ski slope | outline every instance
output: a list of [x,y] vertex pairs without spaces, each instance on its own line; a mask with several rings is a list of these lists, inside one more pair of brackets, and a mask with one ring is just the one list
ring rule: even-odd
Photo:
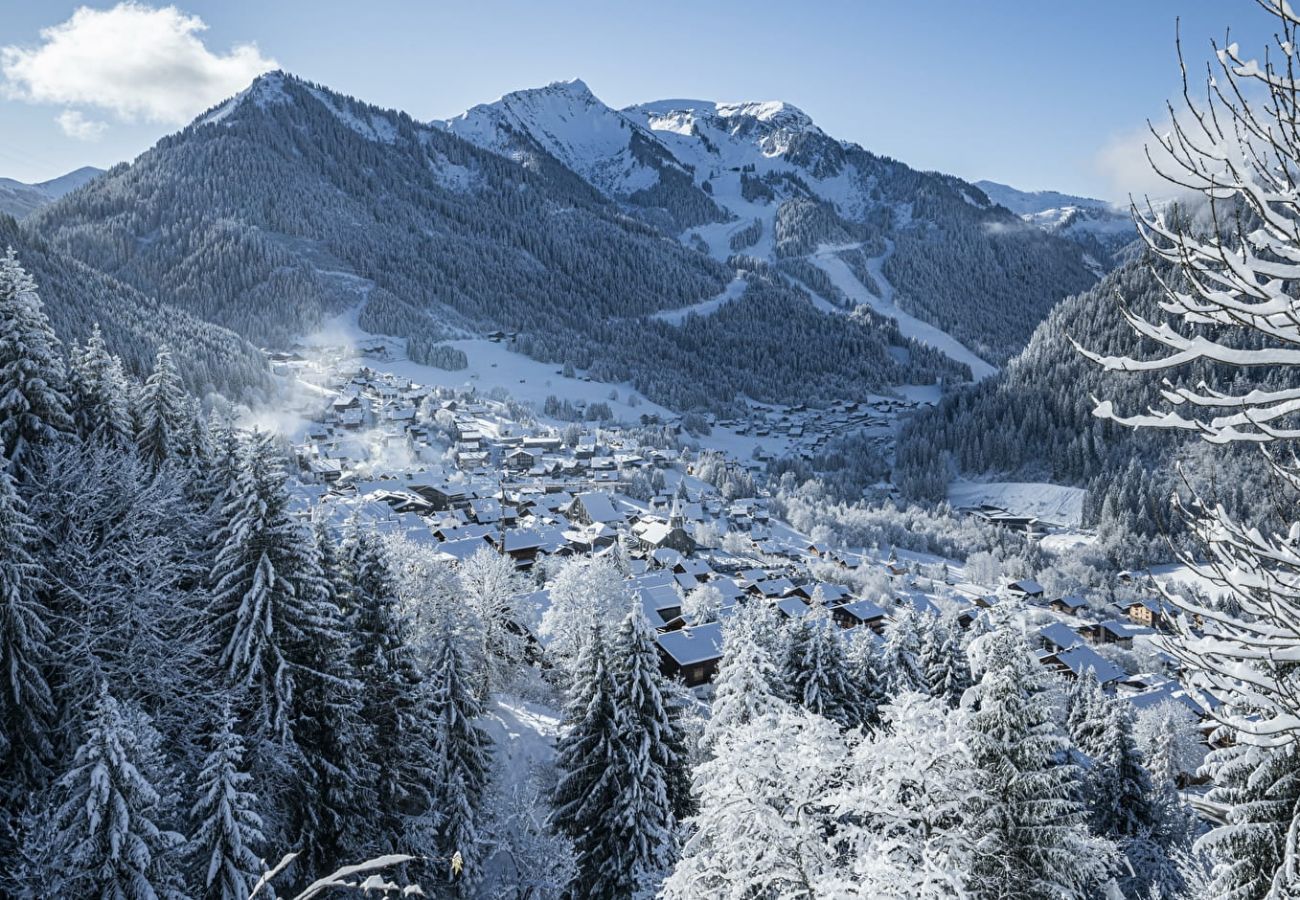
[[893,243],[888,241],[885,253],[868,261],[868,269],[880,288],[883,296],[877,298],[860,282],[848,265],[837,254],[846,248],[838,246],[824,246],[810,257],[810,261],[826,272],[832,283],[856,304],[865,304],[880,314],[894,319],[903,335],[916,341],[934,347],[955,361],[967,364],[977,382],[996,374],[998,369],[981,358],[951,335],[899,309],[894,302],[894,289],[883,274],[883,263],[893,251]]

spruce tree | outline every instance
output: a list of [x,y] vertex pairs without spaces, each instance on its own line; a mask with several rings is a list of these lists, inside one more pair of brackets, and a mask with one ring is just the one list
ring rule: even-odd
[[20,265],[13,250],[9,248],[0,260],[0,454],[13,464],[13,474],[21,481],[26,481],[32,465],[31,454],[34,449],[72,431],[73,425],[64,393],[65,371],[59,350],[59,343],[47,319],[33,279]]
[[762,716],[776,711],[781,702],[777,695],[777,671],[764,646],[753,638],[747,611],[742,611],[729,619],[724,626],[723,655],[714,683],[714,695],[709,719],[705,731],[705,744],[713,749],[727,732]]
[[1015,628],[1006,625],[988,638],[987,668],[976,690],[978,707],[969,720],[971,758],[980,792],[971,798],[967,811],[976,849],[969,882],[974,897],[1075,898],[1087,896],[1106,878],[1114,857],[1113,845],[1088,833],[1084,808],[1077,798],[1077,770],[1061,760],[1070,744],[1054,723],[1041,669]]
[[483,707],[474,690],[475,673],[471,669],[462,642],[464,638],[455,627],[449,612],[444,610],[431,661],[433,749],[431,764],[436,791],[433,804],[440,814],[437,830],[437,847],[440,858],[448,859],[459,852],[465,866],[460,881],[461,891],[468,890],[477,876],[483,847],[479,835],[479,817],[481,802],[490,772],[491,743],[489,737],[474,721],[482,715]]
[[0,759],[7,774],[0,792],[7,810],[17,810],[18,798],[9,793],[35,787],[52,753],[50,730],[55,709],[46,669],[53,660],[50,613],[40,598],[46,578],[32,551],[37,541],[37,530],[16,490],[7,466],[0,462]]
[[1078,750],[1090,758],[1094,758],[1102,752],[1104,734],[1106,727],[1107,705],[1106,697],[1092,670],[1088,669],[1071,685],[1066,697],[1066,728],[1071,741]]
[[371,845],[377,853],[400,852],[418,856],[434,854],[432,830],[437,817],[434,801],[433,769],[435,725],[431,692],[410,649],[406,626],[397,605],[396,587],[378,537],[354,520],[349,523],[339,560],[344,584],[343,601],[348,631],[354,643],[353,669],[360,686],[360,709],[371,740],[366,754],[377,762]]
[[889,700],[888,679],[883,667],[882,650],[878,636],[869,628],[862,626],[852,630],[846,655],[846,664],[851,681],[855,705],[855,719],[861,725],[872,728],[880,723],[880,710]]
[[616,806],[619,785],[616,778],[620,752],[620,714],[616,704],[614,678],[610,670],[608,646],[599,624],[592,623],[584,635],[571,668],[572,675],[561,734],[557,744],[557,767],[559,775],[554,795],[551,822],[555,828],[573,839],[577,870],[573,883],[594,900],[614,900],[621,896],[617,873],[610,871],[616,857],[611,851],[609,837],[602,832],[609,812]]
[[942,618],[933,618],[924,634],[923,661],[926,679],[934,696],[943,699],[953,708],[958,706],[963,695],[972,683],[969,664],[961,644],[960,626],[954,613]]
[[882,666],[889,684],[890,693],[895,695],[909,690],[929,693],[929,685],[920,659],[921,641],[916,612],[910,605],[904,605],[895,612],[892,622],[886,628],[884,648],[882,658]]
[[252,777],[245,769],[244,743],[235,730],[235,718],[227,704],[218,717],[210,737],[208,751],[200,770],[196,787],[197,799],[189,813],[196,826],[190,841],[196,869],[195,884],[204,900],[245,900],[263,869],[256,851],[263,841],[262,820],[257,811],[257,796],[250,790]]
[[659,882],[673,862],[676,819],[674,808],[687,802],[679,795],[674,797],[670,789],[688,793],[689,777],[664,697],[659,654],[651,628],[639,606],[634,608],[621,622],[614,639],[611,655],[615,689],[614,703],[619,715],[618,748],[615,761],[618,790],[614,804],[604,818],[606,840],[611,842],[612,858],[626,895]]
[[[310,533],[290,512],[282,459],[267,435],[254,432],[240,450],[240,469],[231,495],[222,510],[216,539],[219,546],[212,574],[211,622],[220,667],[228,688],[247,693],[251,717],[258,730],[283,738],[290,738],[296,685],[304,670],[311,670],[325,661],[306,654],[313,636],[336,627],[328,615],[328,587],[322,576]],[[337,644],[335,636],[325,634],[324,645]]]
[[188,455],[192,451],[193,425],[187,393],[171,352],[165,345],[158,349],[153,371],[145,382],[138,399],[137,414],[139,425],[137,440],[142,455],[156,467],[171,459]]
[[132,385],[124,370],[120,359],[109,353],[98,324],[96,324],[86,345],[73,347],[68,378],[68,395],[77,432],[83,439],[124,448],[134,441],[134,425],[132,417]]
[[856,697],[846,662],[840,634],[822,600],[819,588],[814,594],[808,613],[792,624],[787,652],[784,680],[795,702],[846,727],[855,724]]
[[27,856],[39,861],[35,876],[51,896],[114,898],[118,900],[153,900],[178,893],[179,880],[174,858],[182,839],[159,822],[161,799],[158,789],[146,777],[149,767],[147,742],[135,729],[107,688],[102,686],[88,723],[84,741],[76,751],[71,767],[54,787],[58,800],[48,821],[33,836],[35,846],[29,846]]
[[1143,765],[1133,734],[1133,720],[1126,701],[1111,699],[1103,706],[1103,726],[1097,745],[1097,751],[1086,784],[1090,823],[1095,833],[1117,840],[1153,834],[1159,827],[1157,811],[1153,804],[1153,790],[1149,774]]

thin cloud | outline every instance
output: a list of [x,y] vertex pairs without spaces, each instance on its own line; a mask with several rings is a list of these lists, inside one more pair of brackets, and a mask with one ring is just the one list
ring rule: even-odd
[[88,119],[80,110],[65,110],[54,119],[65,134],[77,140],[92,142],[99,139],[108,126],[106,122]]
[[[198,16],[189,15],[172,6],[156,8],[133,2],[123,2],[107,10],[79,7],[68,20],[41,30],[41,41],[36,47],[0,46],[0,71],[3,75],[3,90],[9,97],[30,103],[97,108],[124,122],[144,121],[181,125],[209,106],[245,87],[256,76],[278,66],[274,59],[264,56],[253,43],[235,45],[225,54],[211,52],[198,35],[208,27]],[[56,119],[67,134],[80,139],[95,139],[106,126],[70,109]]]

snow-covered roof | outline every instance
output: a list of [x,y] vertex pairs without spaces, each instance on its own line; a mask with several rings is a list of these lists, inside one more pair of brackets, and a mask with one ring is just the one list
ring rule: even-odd
[[666,653],[680,666],[694,665],[720,659],[722,655],[722,623],[715,622],[703,625],[687,627],[674,631],[659,634],[657,640],[662,650]]
[[585,492],[575,497],[575,502],[580,503],[588,518],[594,522],[615,522],[623,520],[623,516],[615,510],[610,496],[602,492]]
[[1060,622],[1054,622],[1040,629],[1039,634],[1051,646],[1062,649],[1068,649],[1084,642],[1073,629]]
[[1082,644],[1054,654],[1055,658],[1064,665],[1077,677],[1091,670],[1098,683],[1105,684],[1126,678],[1127,674],[1124,670],[1107,660],[1090,647]]

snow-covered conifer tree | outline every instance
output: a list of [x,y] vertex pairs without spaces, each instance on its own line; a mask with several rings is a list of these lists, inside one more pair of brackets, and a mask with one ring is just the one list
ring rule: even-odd
[[1095,758],[1102,753],[1104,736],[1107,724],[1108,706],[1106,698],[1092,670],[1088,669],[1070,685],[1066,698],[1066,727],[1069,738],[1077,749],[1090,758]]
[[432,693],[433,757],[431,761],[435,786],[434,807],[439,816],[436,832],[438,854],[446,860],[459,851],[465,867],[459,883],[464,891],[479,877],[478,867],[484,850],[478,833],[481,802],[490,773],[491,743],[487,735],[474,721],[482,715],[483,707],[473,688],[475,678],[459,632],[447,615],[440,630],[430,673]]
[[895,611],[892,620],[886,628],[885,641],[882,658],[882,666],[889,684],[891,693],[896,694],[910,690],[929,693],[930,688],[920,659],[921,639],[917,614],[912,606],[904,604]]
[[971,799],[967,814],[976,848],[969,874],[971,891],[977,897],[1080,898],[1088,896],[1107,880],[1116,856],[1111,842],[1088,833],[1083,805],[1078,801],[1077,768],[1061,761],[1069,743],[1053,720],[1040,666],[1017,630],[1005,626],[986,638],[984,652],[985,672],[975,690],[977,707],[970,717],[968,740],[976,781],[983,790]]
[[195,824],[190,844],[195,861],[195,884],[204,900],[245,900],[263,870],[257,851],[262,842],[262,820],[257,811],[257,798],[251,790],[252,777],[245,769],[244,743],[235,730],[235,718],[227,705],[218,717],[210,737],[208,752],[200,769],[196,786],[197,799],[189,813]]
[[791,622],[783,679],[793,700],[813,712],[831,719],[846,727],[856,724],[857,697],[848,668],[839,629],[833,621],[817,588],[814,592],[807,614]]
[[50,734],[55,708],[46,668],[53,662],[51,615],[39,596],[46,577],[33,552],[38,532],[17,492],[7,466],[0,460],[0,758],[8,774],[0,791],[8,810],[18,810],[20,798],[11,794],[34,788],[52,753]]
[[549,587],[551,602],[542,619],[540,630],[542,636],[549,639],[548,654],[562,661],[573,658],[577,651],[579,642],[589,631],[590,624],[594,622],[612,626],[624,616],[631,604],[623,578],[611,561],[603,557],[575,557],[562,566]]
[[54,790],[57,800],[49,818],[34,832],[26,854],[38,861],[33,874],[48,897],[110,897],[119,900],[150,900],[179,894],[178,849],[184,840],[158,820],[161,800],[158,788],[147,780],[146,746],[106,687],[101,689],[87,725],[86,736],[76,752],[70,768],[59,780]]
[[30,467],[29,455],[34,448],[72,430],[73,424],[64,393],[65,369],[59,350],[59,343],[45,315],[34,281],[21,265],[10,247],[0,259],[0,453],[14,464],[13,475],[23,481]]
[[97,323],[84,347],[74,346],[71,352],[71,365],[68,374],[68,392],[71,410],[79,434],[85,439],[100,441],[120,448],[134,442],[134,424],[132,416],[132,384],[126,375],[120,359],[109,352]]
[[191,451],[193,425],[188,397],[182,380],[170,350],[164,346],[158,349],[153,371],[145,382],[137,401],[137,418],[139,422],[137,441],[143,456],[157,467],[172,458],[186,456]]
[[879,724],[879,710],[889,700],[888,679],[883,667],[882,653],[883,649],[880,639],[870,628],[859,627],[852,630],[846,655],[846,663],[855,697],[856,707],[855,718],[862,725],[873,727]]
[[729,618],[723,628],[723,655],[714,683],[715,690],[709,719],[705,731],[705,745],[715,747],[726,733],[759,717],[775,712],[782,703],[777,690],[777,669],[762,643],[753,639],[751,617],[747,609]]
[[958,705],[964,693],[972,684],[970,669],[961,641],[961,629],[954,612],[941,618],[935,618],[923,632],[922,662],[928,684],[934,696],[944,698],[952,708]]

